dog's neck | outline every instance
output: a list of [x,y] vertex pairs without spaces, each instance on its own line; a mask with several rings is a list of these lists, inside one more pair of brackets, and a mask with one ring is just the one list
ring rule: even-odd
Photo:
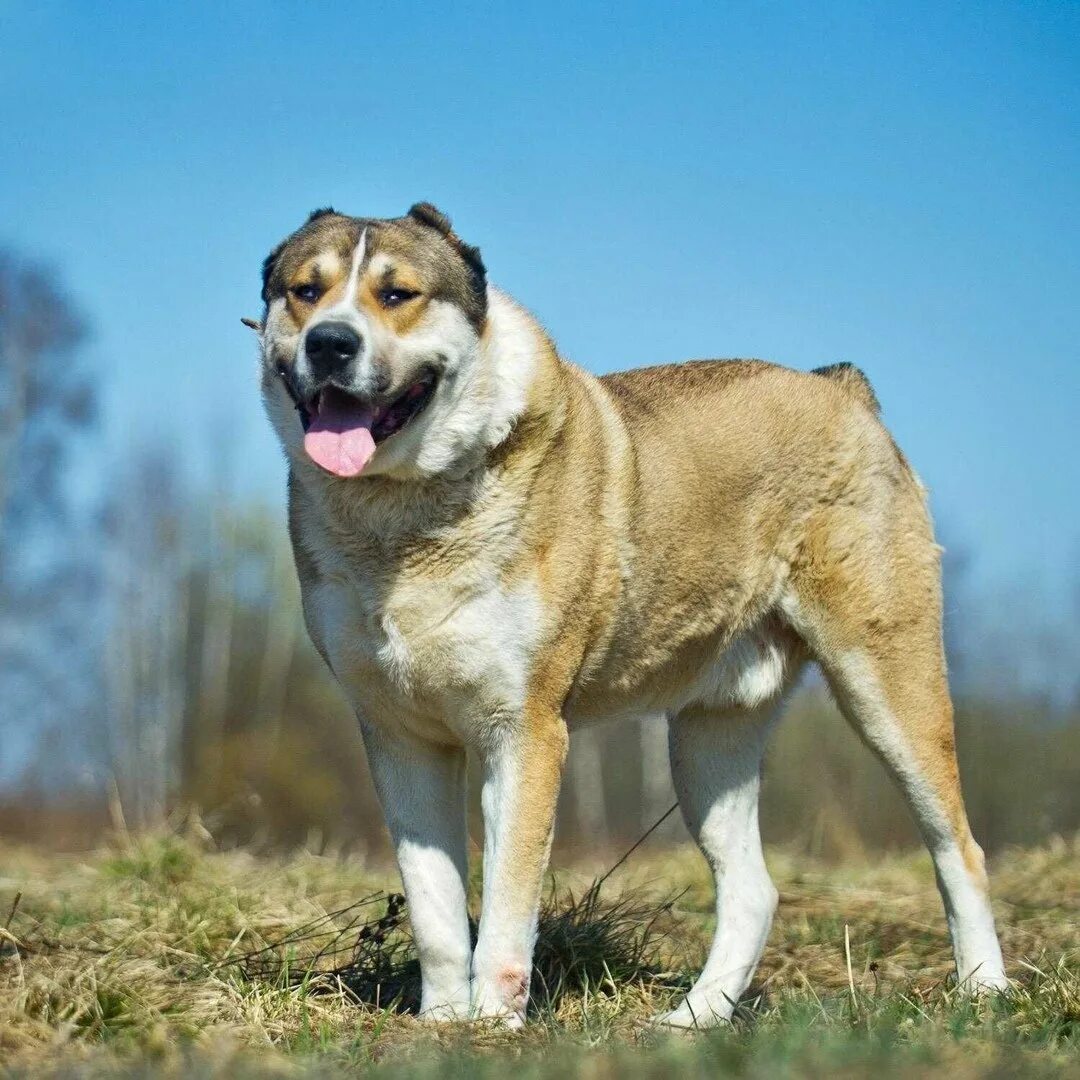
[[481,366],[490,404],[490,414],[484,439],[484,452],[489,453],[502,445],[513,429],[522,422],[534,422],[552,409],[556,369],[559,362],[554,344],[535,318],[511,298],[494,287],[489,287],[487,316],[480,344],[482,355]]

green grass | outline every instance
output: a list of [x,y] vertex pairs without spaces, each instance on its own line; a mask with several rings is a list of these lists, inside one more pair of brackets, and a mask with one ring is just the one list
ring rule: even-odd
[[[397,888],[393,873],[352,861],[301,853],[274,861],[242,852],[216,853],[173,835],[82,856],[47,856],[24,849],[0,849],[0,927],[18,891],[23,895],[0,948],[0,1074],[243,1076],[378,1072],[382,1076],[558,1077],[777,1076],[1080,1076],[1080,841],[1007,852],[992,867],[997,915],[1014,988],[1005,995],[972,1002],[952,989],[945,925],[927,859],[920,855],[836,868],[774,852],[769,853],[782,902],[757,979],[732,1028],[686,1036],[660,1035],[646,1019],[679,999],[704,956],[711,930],[709,881],[696,851],[642,851],[597,893],[583,870],[560,872],[544,910],[529,1026],[514,1034],[489,1024],[427,1025],[413,1017],[418,975],[405,920],[388,910],[384,891]],[[844,954],[845,926],[851,939],[851,975]]]

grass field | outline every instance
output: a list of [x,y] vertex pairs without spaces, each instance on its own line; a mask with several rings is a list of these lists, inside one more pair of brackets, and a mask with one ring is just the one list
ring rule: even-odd
[[696,850],[640,851],[595,894],[586,870],[558,872],[545,911],[529,1026],[514,1034],[486,1025],[429,1026],[403,1011],[415,1000],[417,974],[403,921],[380,890],[396,888],[394,874],[359,862],[303,853],[280,859],[208,851],[196,841],[168,835],[79,856],[42,855],[23,848],[0,852],[0,1009],[0,1073],[229,1076],[377,1071],[385,1075],[552,1076],[780,1075],[973,1076],[1080,1075],[1080,839],[1004,853],[992,866],[998,919],[1014,989],[1003,997],[972,1004],[949,987],[950,958],[944,922],[927,858],[920,855],[837,869],[772,851],[769,857],[782,900],[759,976],[732,1029],[681,1036],[658,1035],[645,1021],[679,995],[702,958],[711,928],[709,883]]

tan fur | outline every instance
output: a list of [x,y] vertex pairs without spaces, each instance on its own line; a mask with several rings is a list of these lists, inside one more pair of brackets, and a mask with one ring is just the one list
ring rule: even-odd
[[[522,919],[536,907],[566,747],[566,725],[663,711],[690,715],[753,712],[781,694],[808,657],[819,660],[851,721],[901,778],[909,758],[948,819],[945,832],[927,842],[958,845],[973,876],[986,887],[981,855],[968,830],[959,788],[941,637],[938,556],[921,486],[878,418],[877,402],[864,376],[846,365],[804,374],[757,360],[705,361],[643,369],[596,378],[562,359],[539,325],[531,323],[533,362],[527,404],[507,437],[466,470],[404,482],[379,476],[343,481],[294,461],[290,489],[290,526],[311,634],[365,721],[421,743],[486,749],[508,734],[524,784],[513,796],[512,850],[498,870],[499,903]],[[497,677],[461,662],[460,613],[491,594],[532,613],[524,639],[523,699],[514,701],[512,671]],[[395,280],[439,294],[434,255],[413,250],[417,235],[390,223],[370,232],[372,245],[393,257]],[[403,337],[421,322],[428,298],[384,312],[365,277],[359,304]],[[330,641],[319,609],[330,581],[357,597],[345,630],[350,642]],[[336,218],[325,223],[326,264],[345,274],[355,231]],[[855,672],[864,672],[896,721],[884,735],[873,729]],[[709,681],[725,656],[747,678],[731,687]],[[287,283],[309,266],[286,249],[276,273]],[[460,245],[453,234],[426,219],[418,227]],[[490,321],[480,327],[479,350],[492,349]],[[497,977],[519,986],[516,960]]]
[[863,372],[848,361],[813,369],[812,373],[832,380],[839,384],[850,394],[876,415],[880,414],[880,404],[869,381]]

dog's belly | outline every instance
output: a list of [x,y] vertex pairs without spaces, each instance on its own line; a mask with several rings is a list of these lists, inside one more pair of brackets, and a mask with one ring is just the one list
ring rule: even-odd
[[722,635],[669,656],[658,663],[635,663],[631,653],[616,670],[599,669],[599,673],[573,692],[567,703],[567,722],[575,727],[608,720],[640,719],[659,714],[673,714],[694,705],[716,712],[757,709],[778,697],[794,679],[803,663],[801,644],[789,630],[769,621],[725,643]]

